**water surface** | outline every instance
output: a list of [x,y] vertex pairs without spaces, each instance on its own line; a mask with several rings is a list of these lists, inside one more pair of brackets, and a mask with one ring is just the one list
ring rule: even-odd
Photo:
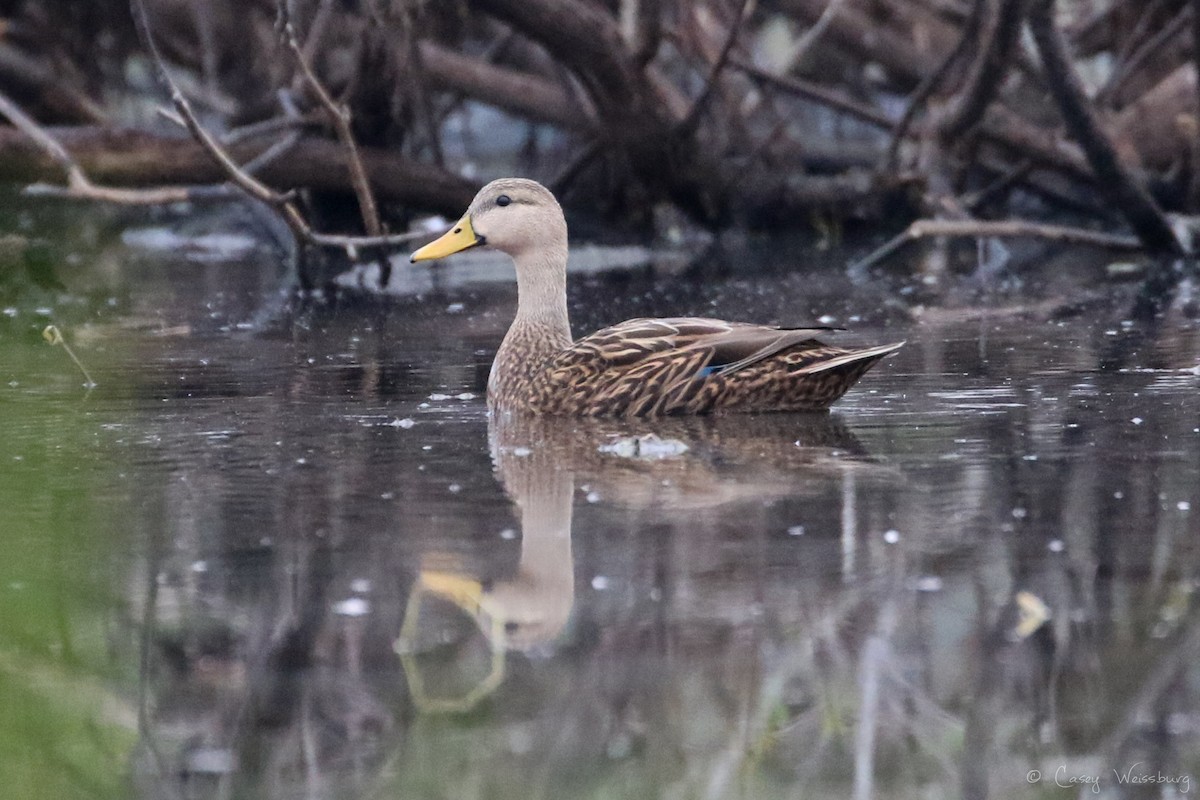
[[[390,298],[293,304],[279,290],[289,279],[269,246],[230,240],[156,249],[157,223],[91,219],[85,231],[15,245],[10,277],[47,263],[54,281],[6,281],[0,337],[0,764],[5,796],[28,798],[521,797],[1043,797],[1087,795],[1093,780],[1114,797],[1194,792],[1200,753],[1197,591],[1200,563],[1200,329],[1184,316],[1148,328],[1124,323],[1120,288],[1093,284],[1086,304],[1046,283],[981,293],[979,310],[946,310],[925,284],[890,275],[844,277],[845,254],[754,245],[775,255],[750,268],[726,251],[687,265],[598,270],[572,278],[572,317],[579,332],[638,314],[705,314],[799,325],[825,315],[854,344],[907,339],[828,415],[774,415],[651,422],[536,421],[488,417],[482,388],[516,293],[477,269],[411,276]],[[39,338],[49,321],[60,325],[99,385],[89,390],[65,353]]]

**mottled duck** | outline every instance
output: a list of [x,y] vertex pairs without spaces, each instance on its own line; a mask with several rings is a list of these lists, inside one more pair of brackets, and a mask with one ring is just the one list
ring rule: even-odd
[[641,416],[722,412],[821,411],[841,397],[876,361],[901,347],[903,342],[858,349],[835,348],[816,339],[830,328],[784,328],[705,318],[634,318],[573,341],[569,327],[566,287],[568,240],[564,214],[550,191],[530,179],[500,179],[483,186],[462,218],[446,234],[411,254],[412,262],[439,258],[484,244],[510,255],[515,263],[518,288],[518,311],[495,357],[488,382],[489,402],[503,410],[577,416]]

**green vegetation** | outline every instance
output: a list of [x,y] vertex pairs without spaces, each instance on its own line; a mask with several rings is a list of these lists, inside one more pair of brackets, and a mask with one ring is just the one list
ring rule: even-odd
[[135,644],[113,624],[123,600],[114,594],[124,583],[117,571],[126,569],[122,532],[117,528],[124,500],[109,485],[112,461],[102,442],[97,415],[84,401],[74,368],[42,341],[12,336],[0,341],[0,412],[5,432],[0,441],[0,615],[0,798],[43,799],[128,797],[129,760],[136,738],[136,710],[114,687],[132,686],[138,657]]

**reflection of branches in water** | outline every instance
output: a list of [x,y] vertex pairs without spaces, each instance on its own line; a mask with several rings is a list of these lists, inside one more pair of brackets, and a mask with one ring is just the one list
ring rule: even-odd
[[[408,576],[424,555],[441,551],[490,590],[513,578],[519,543],[494,537],[509,522],[507,502],[486,474],[486,454],[475,444],[470,464],[486,481],[439,505],[427,498],[445,488],[447,472],[431,476],[390,449],[413,444],[364,428],[336,441],[347,456],[312,478],[286,471],[261,502],[279,540],[262,554],[269,577],[248,596],[219,564],[185,593],[160,585],[157,603],[185,606],[184,641],[211,615],[237,620],[230,660],[245,665],[246,684],[204,689],[200,668],[148,682],[146,738],[163,754],[165,784],[196,743],[229,748],[238,758],[234,793],[281,792],[303,785],[327,793],[404,795],[424,780],[440,780],[448,795],[469,786],[521,786],[531,795],[570,796],[568,776],[587,771],[600,783],[627,779],[697,797],[768,785],[780,795],[822,789],[845,796],[856,783],[881,792],[910,786],[985,787],[996,797],[1024,779],[1023,760],[1099,750],[1104,734],[1124,724],[1137,742],[1191,651],[1177,643],[1191,616],[1187,586],[1200,573],[1185,514],[1163,511],[1159,495],[1199,505],[1192,466],[1171,455],[1131,453],[1129,426],[1101,426],[1101,415],[1125,412],[1093,403],[1109,375],[1039,375],[1038,355],[1008,351],[991,339],[974,385],[1001,392],[1011,404],[945,414],[933,436],[900,426],[860,427],[853,442],[800,445],[795,420],[710,420],[657,430],[663,440],[688,437],[690,466],[648,462],[595,447],[618,431],[578,424],[564,436],[539,430],[495,453],[524,469],[568,463],[600,501],[576,504],[573,556],[579,584],[571,620],[531,657],[509,651],[505,683],[464,719],[418,718],[391,649],[412,580],[378,580],[369,617],[343,620],[328,611],[336,589],[371,564],[371,575]],[[180,469],[193,491],[186,513],[213,516],[214,537],[245,548],[221,498],[238,497],[229,465],[262,458],[246,438]],[[289,440],[307,419],[270,393],[260,408],[268,441]],[[373,537],[349,523],[362,497],[396,490],[385,530]],[[1015,637],[1015,596],[1022,590],[1044,599],[1052,620],[1032,637]],[[925,353],[931,375],[979,353],[980,343],[939,335]],[[290,678],[255,675],[280,668],[281,631],[300,629],[307,604],[313,619]],[[1138,432],[1184,447],[1195,420],[1148,414]],[[345,386],[316,371],[296,376],[292,394],[345,397]],[[177,529],[173,535],[183,569],[206,552]],[[514,495],[533,480],[497,467],[498,475]],[[232,710],[282,704],[269,719]],[[1163,376],[1122,377],[1134,392]],[[188,425],[215,425],[220,409],[189,419]],[[482,441],[482,416],[460,423]],[[153,649],[148,671],[161,673],[165,659]],[[284,470],[295,454],[284,453],[268,466]],[[1096,452],[1118,460],[1118,472],[1104,467]],[[1140,711],[1120,702],[1134,687]],[[784,533],[795,522],[805,523],[802,537]],[[887,458],[869,455],[886,440]]]

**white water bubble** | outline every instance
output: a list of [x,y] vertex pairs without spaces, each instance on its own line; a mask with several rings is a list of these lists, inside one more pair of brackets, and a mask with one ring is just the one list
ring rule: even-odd
[[351,597],[337,602],[333,604],[333,612],[339,616],[354,617],[359,617],[364,616],[370,612],[370,602],[364,598],[358,597]]

